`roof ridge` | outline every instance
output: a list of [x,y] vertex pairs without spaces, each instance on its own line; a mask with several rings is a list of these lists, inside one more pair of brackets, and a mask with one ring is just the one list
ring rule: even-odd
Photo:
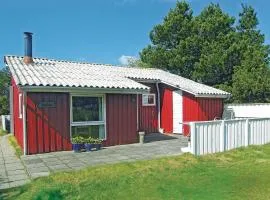
[[[162,70],[158,68],[148,68],[134,67],[130,67],[125,65],[125,66],[109,64],[98,63],[90,62],[75,61],[69,60],[54,59],[50,58],[34,57],[33,58],[33,59],[37,59],[50,61],[66,63],[83,64],[88,64],[98,66],[107,66],[114,67],[127,68],[142,69],[146,69],[157,70],[164,71],[166,70]],[[13,55],[6,55],[3,57],[14,57],[21,58],[22,60],[23,56]]]

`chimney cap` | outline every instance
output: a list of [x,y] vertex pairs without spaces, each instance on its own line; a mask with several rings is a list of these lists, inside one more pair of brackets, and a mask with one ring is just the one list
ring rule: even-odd
[[28,36],[32,36],[34,34],[31,32],[24,32],[24,34]]

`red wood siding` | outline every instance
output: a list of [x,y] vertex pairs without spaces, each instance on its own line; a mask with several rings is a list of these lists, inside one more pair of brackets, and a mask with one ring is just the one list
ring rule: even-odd
[[172,95],[173,89],[163,84],[161,85],[160,86],[160,95],[161,101],[160,99],[161,113],[161,128],[165,129],[164,130],[164,133],[172,133],[173,131],[173,97]]
[[[12,78],[11,83],[11,84],[13,88],[13,112],[14,130],[14,134],[18,142],[18,143],[23,150],[24,145],[23,138],[23,119],[21,118],[19,118],[19,106],[21,106],[21,111],[22,109],[22,105],[24,104],[19,105],[19,95],[20,93],[23,94],[22,92],[15,83],[15,82]],[[22,99],[23,101],[23,96]]]
[[158,102],[157,95],[156,84],[148,84],[142,83],[145,85],[151,88],[150,91],[150,93],[152,93],[156,94],[156,106],[142,106],[142,95],[139,95],[139,129],[143,131],[145,131],[145,133],[154,133],[158,131],[158,107],[157,100]]
[[[70,135],[70,129],[69,94],[63,93],[28,93],[27,98],[27,153],[30,154],[50,152],[67,150],[71,150]],[[44,101],[56,101],[56,106],[52,108],[38,108],[38,103]]]
[[137,133],[137,102],[136,95],[132,94],[106,94],[106,120],[107,138],[103,145],[108,146],[124,144],[133,143],[137,142],[138,138]]
[[[193,95],[183,92],[183,120],[184,122],[197,121],[202,121],[213,120],[216,118],[220,118],[222,117],[223,107],[223,99],[213,98],[197,98]],[[189,127],[188,125],[184,125],[184,133],[186,136],[189,132]]]

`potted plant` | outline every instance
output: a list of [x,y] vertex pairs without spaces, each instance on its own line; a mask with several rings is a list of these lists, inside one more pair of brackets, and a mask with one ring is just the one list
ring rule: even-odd
[[83,147],[84,142],[84,138],[80,136],[76,136],[71,139],[72,144],[72,148],[74,151],[75,152],[81,152],[81,150]]
[[89,151],[93,150],[91,149],[95,147],[94,146],[95,139],[94,139],[91,137],[85,139],[85,145],[84,143],[85,149],[85,150],[89,152]]
[[100,150],[102,145],[102,141],[104,140],[98,139],[94,139],[94,146],[96,150]]

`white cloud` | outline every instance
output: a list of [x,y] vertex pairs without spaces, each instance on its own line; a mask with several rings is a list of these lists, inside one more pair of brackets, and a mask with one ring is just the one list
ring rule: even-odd
[[121,55],[118,59],[119,63],[122,65],[127,65],[131,62],[136,60],[138,59],[134,56]]

